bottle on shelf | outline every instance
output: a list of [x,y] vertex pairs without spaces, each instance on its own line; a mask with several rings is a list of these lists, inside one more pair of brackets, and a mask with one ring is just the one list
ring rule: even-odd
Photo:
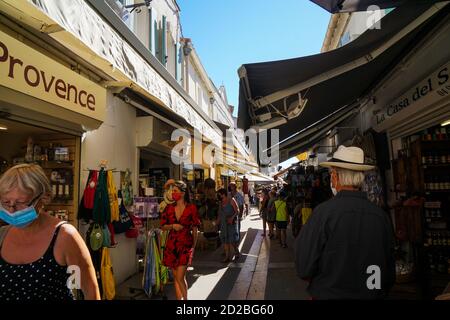
[[429,254],[428,252],[428,260],[430,269],[433,271],[435,270],[435,257],[433,253],[434,252],[430,252]]
[[427,154],[426,152],[422,152],[422,154],[421,161],[422,165],[426,165],[428,161],[427,162],[428,158],[427,160]]
[[27,140],[27,148],[25,157],[25,161],[27,162],[31,162],[33,161],[34,145],[32,137],[29,137]]
[[59,199],[58,192],[58,186],[57,182],[53,181],[55,182],[52,182],[51,187],[52,185],[52,190],[53,198],[54,200],[58,200]]
[[49,144],[48,153],[48,161],[54,161],[55,159],[55,155],[54,150],[53,143],[51,143]]

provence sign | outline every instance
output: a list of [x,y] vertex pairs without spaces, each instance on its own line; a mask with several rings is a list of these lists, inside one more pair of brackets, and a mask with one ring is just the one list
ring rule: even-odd
[[438,69],[427,78],[425,79],[419,84],[385,107],[381,112],[376,115],[375,122],[375,126],[382,127],[399,113],[416,105],[425,101],[429,104],[433,103],[447,96],[450,96],[450,63],[448,63]]
[[4,86],[78,113],[82,114],[100,121],[104,120],[106,109],[106,89],[87,79],[61,64],[3,32],[0,30],[0,85]]

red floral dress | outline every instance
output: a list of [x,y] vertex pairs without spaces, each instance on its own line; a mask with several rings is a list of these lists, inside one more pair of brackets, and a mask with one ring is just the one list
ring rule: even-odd
[[176,206],[172,205],[167,206],[161,217],[161,226],[175,224],[180,224],[184,227],[181,231],[170,230],[164,253],[163,261],[163,265],[171,268],[175,268],[179,266],[188,265],[189,260],[193,243],[193,237],[192,233],[193,227],[199,227],[201,223],[198,214],[196,206],[193,204],[187,204],[178,222],[176,218],[175,207]]

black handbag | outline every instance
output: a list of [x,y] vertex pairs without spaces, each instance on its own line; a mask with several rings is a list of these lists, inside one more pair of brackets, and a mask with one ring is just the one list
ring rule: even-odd
[[[122,199],[121,203],[119,207],[119,221],[114,221],[113,223],[114,233],[117,234],[123,233],[133,227],[133,223],[125,206]],[[119,189],[118,196],[121,200],[122,198],[121,191]]]

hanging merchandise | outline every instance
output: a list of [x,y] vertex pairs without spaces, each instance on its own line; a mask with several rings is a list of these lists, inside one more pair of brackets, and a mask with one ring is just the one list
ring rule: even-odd
[[144,270],[142,282],[143,289],[149,298],[150,297],[156,294],[162,293],[164,285],[169,281],[169,269],[165,266],[162,263],[164,247],[167,240],[167,232],[164,232],[159,229],[151,229],[147,234],[146,247],[144,261]]
[[151,297],[153,292],[152,289],[154,283],[155,273],[155,261],[156,261],[155,257],[154,246],[152,245],[152,241],[153,237],[149,235],[147,238],[145,257],[144,260],[144,268],[143,281],[142,285],[144,290],[148,297]]
[[132,214],[130,214],[130,217],[133,225],[130,229],[126,231],[126,234],[125,234],[127,238],[137,238],[139,235],[139,230],[144,227],[141,219],[137,217]]
[[118,198],[112,171],[107,171],[107,188],[109,200],[111,217],[111,222],[115,221],[119,221],[119,209]]
[[[95,192],[95,188],[93,189],[89,187],[89,185],[92,179],[94,174],[96,175],[96,172],[91,170],[89,173],[85,188],[79,205],[77,217],[78,217],[78,220],[83,220],[87,223],[89,223],[89,221],[93,220],[93,209],[92,211],[93,205]],[[86,207],[86,202],[91,202],[91,200],[85,200],[88,199],[92,199],[92,205],[90,208]],[[95,184],[96,186],[96,181]]]
[[103,240],[102,246],[107,248],[110,247],[111,247],[111,235],[107,224],[104,224],[102,228],[102,232]]
[[117,245],[117,242],[115,240],[115,233],[114,228],[112,223],[109,223],[108,226],[107,225],[110,235],[110,247],[113,247]]
[[109,300],[113,300],[115,296],[115,282],[113,272],[112,264],[108,248],[103,248],[102,256],[101,271],[101,275],[103,294],[103,299]]
[[125,206],[127,207],[132,205],[133,203],[133,190],[131,180],[131,172],[128,168],[124,175],[122,184],[121,188],[122,188],[123,201]]
[[110,205],[108,196],[107,185],[107,175],[106,171],[102,168],[99,173],[97,187],[95,193],[94,205],[93,210],[93,221],[102,225],[105,223],[109,223],[111,220]]
[[369,200],[370,201],[378,206],[383,208],[384,206],[383,190],[381,176],[377,169],[371,171],[365,172],[365,178],[364,182],[362,186],[362,191],[366,192]]
[[103,243],[103,232],[99,224],[94,224],[90,233],[89,240],[90,246],[93,251],[97,251],[98,250],[102,247]]
[[84,207],[87,209],[93,209],[94,207],[94,202],[96,190],[98,182],[98,172],[92,169],[89,173],[88,181],[86,187],[84,191],[83,198]]
[[119,221],[114,221],[113,224],[115,234],[118,234],[123,233],[127,231],[134,226],[131,220],[130,216],[126,208],[122,199],[121,198],[121,192],[119,189],[119,204],[120,202],[119,209]]
[[155,260],[154,258],[155,266],[155,270],[154,287],[154,291],[157,295],[161,290],[161,258],[160,253],[157,242],[157,238],[156,234],[152,237],[153,253],[154,251]]
[[169,268],[166,266],[162,264],[162,263],[164,256],[164,250],[167,242],[168,236],[168,231],[164,231],[160,233],[159,237],[160,241],[159,240],[160,259],[161,265],[160,269],[161,273],[160,279],[161,277],[161,283],[164,287],[169,281]]
[[167,206],[167,205],[172,204],[175,202],[172,198],[172,194],[173,188],[175,185],[175,181],[174,179],[170,179],[165,183],[164,188],[165,192],[164,193],[163,200],[159,205],[159,212],[164,212],[164,211]]

